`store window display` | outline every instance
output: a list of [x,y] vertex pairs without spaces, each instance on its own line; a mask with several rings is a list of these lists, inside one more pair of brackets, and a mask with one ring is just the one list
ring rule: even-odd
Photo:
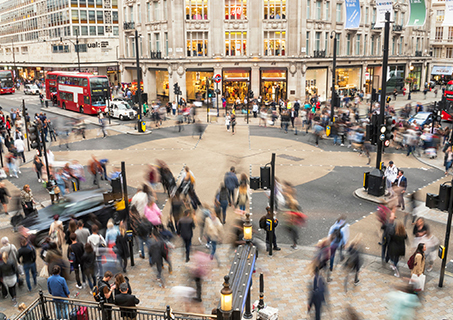
[[336,88],[340,93],[340,94],[349,96],[354,94],[359,88],[361,83],[361,70],[360,66],[355,68],[338,68],[336,72],[337,81],[336,82]]
[[239,69],[237,70],[224,70],[223,75],[223,90],[224,96],[228,104],[234,104],[238,100],[242,102],[246,98],[249,89],[250,81],[250,70],[244,69],[246,70]]
[[208,41],[208,33],[206,32],[188,32],[187,35],[187,56],[190,57],[204,57],[208,55],[208,49],[207,51]]
[[247,19],[247,0],[225,0],[225,19],[230,20]]
[[286,0],[264,0],[264,19],[286,19]]
[[[186,81],[187,99],[190,100],[200,101],[204,99],[206,95],[207,88],[206,87],[206,78],[213,78],[213,72],[204,72],[186,71]],[[214,91],[214,84],[212,81],[210,87]]]
[[228,56],[242,56],[247,54],[247,32],[226,32],[225,35],[225,55]]
[[286,32],[276,32],[272,31],[270,32],[265,32],[264,35],[264,55],[267,56],[285,56],[286,38]]
[[186,19],[189,20],[204,20],[208,19],[208,0],[186,0]]

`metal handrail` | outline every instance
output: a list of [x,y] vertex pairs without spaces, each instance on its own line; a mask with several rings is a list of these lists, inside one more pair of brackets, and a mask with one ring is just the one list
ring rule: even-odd
[[25,308],[22,312],[17,315],[15,319],[20,319],[33,308],[34,308],[39,301],[40,298],[38,297]]

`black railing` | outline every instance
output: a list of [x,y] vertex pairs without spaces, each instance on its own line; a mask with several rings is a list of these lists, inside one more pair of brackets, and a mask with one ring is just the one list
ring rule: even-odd
[[415,51],[415,56],[418,57],[422,57],[422,51]]
[[326,51],[324,50],[315,50],[313,56],[314,54],[314,58],[325,58],[326,56]]
[[403,26],[401,25],[395,25],[394,23],[393,27],[393,31],[397,31],[398,32],[403,31]]
[[128,30],[135,29],[135,23],[133,22],[124,22],[123,24],[123,28],[124,30]]
[[[45,295],[40,291],[39,297],[13,320],[30,320],[41,319],[45,320],[68,319],[76,318],[79,319],[93,319],[104,320],[108,317],[112,319],[123,319],[122,315],[126,315],[129,313],[136,316],[136,320],[163,320],[172,319],[168,314],[170,309],[167,306],[167,310],[155,310],[147,308],[137,307],[121,307],[121,311],[118,306],[104,303],[102,302],[98,303],[93,301],[85,301],[77,299],[65,298],[59,298]],[[185,313],[173,312],[174,319],[183,320],[206,320],[217,319],[216,315],[210,315],[190,313]]]

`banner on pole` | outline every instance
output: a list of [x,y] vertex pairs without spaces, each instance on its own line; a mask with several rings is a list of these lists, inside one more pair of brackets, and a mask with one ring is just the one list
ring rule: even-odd
[[346,8],[346,20],[345,29],[355,29],[359,28],[360,21],[361,17],[361,13],[359,0],[345,0]]
[[453,26],[453,0],[446,0],[445,3],[445,10],[443,24],[441,25],[446,26]]
[[410,17],[408,22],[406,26],[411,27],[420,27],[424,25],[426,20],[426,11],[425,0],[410,0]]
[[393,21],[394,19],[393,1],[383,0],[377,0],[376,2],[377,14],[375,26],[375,28],[383,28],[385,23],[385,14],[386,12],[390,12],[390,21]]

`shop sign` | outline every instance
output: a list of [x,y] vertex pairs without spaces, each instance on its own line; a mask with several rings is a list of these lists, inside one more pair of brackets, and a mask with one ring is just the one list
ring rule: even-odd
[[453,0],[446,0],[445,3],[445,11],[444,20],[442,24],[444,26],[453,26]]
[[425,24],[426,18],[426,11],[425,0],[410,0],[410,17],[407,26],[416,27],[421,27]]
[[394,21],[393,1],[385,0],[378,0],[376,1],[377,13],[377,17],[376,21],[375,28],[380,28],[384,27],[385,19],[385,14],[386,12],[390,12],[390,21]]
[[150,54],[150,58],[153,59],[162,59],[162,56],[160,51],[151,51]]
[[87,48],[106,48],[109,44],[109,42],[107,41],[103,41],[99,42],[87,43]]

